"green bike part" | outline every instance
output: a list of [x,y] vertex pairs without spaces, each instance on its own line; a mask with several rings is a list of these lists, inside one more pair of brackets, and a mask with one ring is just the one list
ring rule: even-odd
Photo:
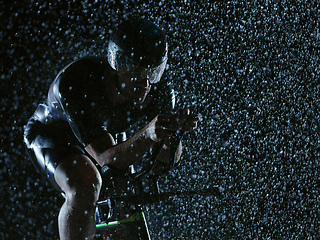
[[96,228],[100,228],[105,227],[117,225],[130,222],[141,221],[145,221],[145,216],[143,212],[138,212],[140,213],[136,213],[125,219],[118,221],[114,221],[106,223],[97,224],[96,227]]

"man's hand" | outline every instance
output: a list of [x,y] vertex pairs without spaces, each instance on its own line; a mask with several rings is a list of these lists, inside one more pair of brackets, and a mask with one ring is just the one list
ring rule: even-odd
[[197,115],[191,114],[189,110],[178,110],[167,115],[159,115],[154,118],[146,127],[147,135],[152,141],[156,142],[170,138],[171,136],[179,131],[185,133],[183,132],[188,132],[193,130],[197,125],[198,120],[199,122],[199,118]]

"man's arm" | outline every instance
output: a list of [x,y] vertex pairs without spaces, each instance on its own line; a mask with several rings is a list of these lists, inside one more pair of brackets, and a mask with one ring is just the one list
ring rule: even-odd
[[[196,125],[197,120],[198,122],[198,117],[191,115],[186,115],[182,117],[176,114],[173,114],[169,116],[157,116],[143,128],[138,131],[135,135],[126,141],[115,146],[115,142],[111,134],[107,134],[101,138],[94,141],[85,148],[88,153],[102,166],[106,164],[110,165],[118,169],[124,169],[140,160],[147,151],[157,142],[161,140],[165,140],[164,148],[163,148],[158,157],[163,162],[169,162],[170,152],[169,145],[170,137],[179,130],[184,132],[192,130]],[[181,152],[181,144],[179,144],[175,162],[180,158]]]
[[112,166],[118,169],[125,169],[129,166],[133,164],[142,158],[145,153],[150,149],[154,142],[151,139],[147,134],[145,127],[137,132],[135,135],[126,141],[119,144],[115,145],[115,141],[110,133],[106,133],[103,137],[94,141],[84,149],[98,162],[100,166],[107,164]]

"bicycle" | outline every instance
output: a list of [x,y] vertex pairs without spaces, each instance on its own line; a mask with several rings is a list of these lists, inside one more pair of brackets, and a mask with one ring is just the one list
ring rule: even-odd
[[[150,157],[146,162],[147,164],[138,171],[132,166],[125,172],[120,173],[106,166],[102,171],[104,178],[103,194],[101,194],[100,201],[97,202],[96,211],[96,236],[105,239],[122,239],[151,240],[145,216],[142,210],[142,205],[147,203],[156,202],[167,197],[165,194],[160,194],[158,183],[159,177],[174,167],[174,151],[170,157],[169,164],[163,168],[156,167],[156,159],[164,144],[164,141],[160,141],[155,146]],[[172,150],[177,147],[182,137],[182,134],[175,136],[171,144]]]

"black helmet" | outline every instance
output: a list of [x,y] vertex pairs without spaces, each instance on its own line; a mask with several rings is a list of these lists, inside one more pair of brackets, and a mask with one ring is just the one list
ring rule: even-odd
[[144,68],[148,70],[151,84],[159,81],[166,65],[168,48],[166,35],[164,31],[159,28],[155,23],[144,19],[134,19],[125,21],[118,25],[117,29],[111,35],[108,47],[108,62],[112,68],[118,71],[124,66],[128,68],[135,67]]

